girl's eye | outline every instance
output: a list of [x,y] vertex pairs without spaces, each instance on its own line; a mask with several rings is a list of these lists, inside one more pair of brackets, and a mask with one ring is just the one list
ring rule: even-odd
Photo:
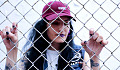
[[53,22],[52,25],[59,25],[59,23],[57,22]]
[[63,20],[66,22],[63,24],[68,25],[70,24],[70,20]]

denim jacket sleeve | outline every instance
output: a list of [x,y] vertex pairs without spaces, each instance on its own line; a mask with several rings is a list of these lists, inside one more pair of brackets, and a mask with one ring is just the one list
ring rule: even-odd
[[82,70],[82,68],[84,57],[85,50],[84,49],[82,46],[75,45],[74,47],[73,45],[73,50],[74,48],[73,53],[73,57],[70,64],[73,69],[78,70]]

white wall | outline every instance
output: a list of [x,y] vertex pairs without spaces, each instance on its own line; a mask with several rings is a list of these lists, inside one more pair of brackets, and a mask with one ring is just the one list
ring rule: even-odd
[[[75,13],[77,18],[75,18],[78,21],[73,23],[75,33],[76,32],[78,36],[78,38],[76,35],[75,39],[75,43],[79,45],[80,45],[81,40],[88,40],[89,38],[89,33],[88,29],[93,28],[104,37],[104,39],[108,40],[109,42],[109,44],[105,46],[103,50],[100,55],[101,65],[101,70],[120,70],[120,50],[119,52],[120,48],[120,29],[119,25],[120,21],[120,0],[113,0],[115,1],[107,0],[88,0],[90,1],[84,0],[60,0],[63,2],[68,3],[71,9],[71,14],[75,17]],[[51,0],[44,0],[44,2],[40,0],[37,3],[37,0],[9,0],[9,2],[5,0],[0,0],[0,27],[1,31],[5,26],[10,26],[13,24],[10,22],[16,22],[18,23],[18,27],[19,41],[20,39],[19,45],[19,49],[21,50],[26,40],[26,39],[23,35],[24,33],[26,37],[30,28],[32,28],[32,24],[41,19],[41,14],[43,6]],[[0,68],[3,69],[4,69],[5,63],[5,58],[4,60],[6,53],[6,49],[2,41],[1,36],[0,39]],[[18,54],[18,60],[20,57],[20,50]],[[33,7],[33,8],[31,7],[32,5]],[[113,52],[113,54],[110,53]],[[103,63],[104,61],[104,65]]]

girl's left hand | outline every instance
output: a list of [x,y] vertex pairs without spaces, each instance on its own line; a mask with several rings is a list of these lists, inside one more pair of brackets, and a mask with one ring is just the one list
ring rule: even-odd
[[95,56],[99,56],[99,55],[102,50],[104,46],[108,44],[108,41],[103,39],[104,38],[97,33],[95,31],[95,34],[93,29],[90,29],[89,34],[90,34],[90,38],[89,41],[83,41],[82,40],[81,45],[85,46],[83,47],[85,50],[89,55],[91,58],[95,53]]

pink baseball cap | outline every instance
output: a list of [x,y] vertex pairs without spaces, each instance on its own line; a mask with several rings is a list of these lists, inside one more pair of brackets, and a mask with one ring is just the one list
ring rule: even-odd
[[[71,18],[73,18],[70,13],[70,9],[68,5],[59,1],[52,1],[50,2],[44,6],[42,13],[42,17],[47,19],[48,20],[52,20],[58,17],[59,16],[67,16]],[[58,16],[58,14],[59,14],[59,15]],[[74,20],[75,20],[75,19],[74,18]]]

